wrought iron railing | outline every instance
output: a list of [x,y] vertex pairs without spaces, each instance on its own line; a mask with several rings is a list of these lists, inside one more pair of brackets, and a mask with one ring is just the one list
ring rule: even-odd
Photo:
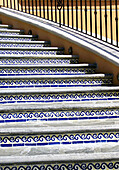
[[119,26],[118,19],[119,5],[119,1],[117,0],[3,0],[3,6],[9,8],[31,14],[54,22],[59,23],[59,26],[66,26],[86,34],[90,35],[94,37],[105,41],[113,45],[114,45],[118,46],[119,32],[118,30]]

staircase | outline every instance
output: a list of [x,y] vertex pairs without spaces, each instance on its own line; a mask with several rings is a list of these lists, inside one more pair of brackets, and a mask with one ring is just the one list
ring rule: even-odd
[[39,41],[37,35],[25,35],[23,30],[13,30],[11,25],[6,25],[0,24],[0,107],[0,170],[46,170],[44,169],[51,170],[96,169],[119,169],[119,156],[118,152],[119,148],[119,128],[118,124],[119,112],[119,87],[112,84],[113,74],[96,73],[97,64],[79,63],[80,56],[74,55],[65,55],[64,53],[65,49],[61,47],[51,47],[51,43],[48,41]]

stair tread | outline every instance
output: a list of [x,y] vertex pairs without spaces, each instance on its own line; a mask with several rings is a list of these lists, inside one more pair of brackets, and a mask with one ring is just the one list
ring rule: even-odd
[[[51,164],[48,162],[57,163],[58,165],[58,162],[61,164],[60,162],[64,162],[64,161],[69,162],[73,162],[82,161],[80,162],[87,161],[98,161],[98,162],[102,160],[102,161],[106,160],[107,161],[112,160],[113,157],[113,160],[118,160],[119,156],[119,153],[117,152],[111,152],[107,153],[81,153],[59,154],[46,154],[31,156],[32,155],[28,156],[24,155],[26,156],[0,156],[0,161],[1,165],[2,163],[6,164],[13,163],[11,164],[20,163],[31,163],[31,162],[36,164],[37,165],[36,163],[42,164],[45,163]],[[63,167],[64,167],[64,163],[63,163]]]
[[16,32],[20,33],[18,32],[23,33],[24,33],[24,30],[14,29],[0,29],[0,32],[8,32],[15,33],[13,32],[18,33]]
[[61,78],[64,79],[68,79],[72,78],[70,79],[81,78],[89,78],[87,79],[92,78],[100,78],[111,77],[114,75],[110,74],[104,74],[96,73],[98,74],[93,74],[79,75],[27,75],[27,77],[25,76],[17,76],[17,75],[13,77],[9,76],[10,77],[6,76],[2,77],[4,76],[0,76],[0,79],[4,79],[2,80],[7,79],[36,79],[34,78],[39,79],[53,79],[58,78],[56,79],[60,78],[59,79]]
[[10,41],[5,40],[7,41],[4,40],[1,40],[0,43],[4,43],[8,44],[6,43],[11,44],[20,44],[18,43],[23,44],[37,44],[46,43],[50,44],[50,41],[24,41],[26,42],[22,41],[19,41],[19,40],[15,42],[15,41],[12,40]]
[[100,108],[98,109],[109,108],[107,109],[114,108],[119,108],[119,101],[117,100],[113,100],[115,101],[94,101],[72,102],[73,101],[66,103],[68,102],[58,103],[53,102],[51,103],[44,103],[40,104],[42,103],[36,104],[38,103],[31,103],[33,104],[23,103],[22,105],[18,103],[9,104],[1,105],[0,110],[1,111],[13,111],[11,112],[15,111],[30,110],[34,110],[47,111],[51,110],[52,112],[52,110],[56,111],[61,110],[69,110],[74,109],[72,110],[83,109],[93,109]]
[[3,67],[8,68],[28,68],[37,67],[41,67],[45,68],[46,67],[51,67],[49,68],[53,67],[57,67],[55,68],[59,67],[63,68],[61,67],[70,67],[68,68],[73,67],[94,67],[95,69],[96,65],[94,64],[67,64],[69,65],[65,64],[61,65],[63,64],[54,65],[56,64],[52,65],[53,64],[47,65],[48,64],[44,65],[41,65],[35,64],[33,65],[0,65],[0,68],[5,68]]
[[2,49],[7,50],[64,50],[64,48],[62,47],[0,47],[0,50],[4,50]]
[[11,28],[12,28],[12,25],[2,24],[0,24],[0,27],[5,28],[3,27],[8,28],[6,27]]
[[2,38],[7,37],[14,38],[16,37],[23,38],[21,37],[26,38],[38,38],[38,36],[36,35],[0,35],[0,37],[4,37]]
[[106,86],[97,86],[93,87],[72,87],[74,88],[68,87],[46,87],[42,88],[38,87],[34,88],[18,88],[6,89],[2,89],[2,92],[1,90],[0,94],[18,94],[25,93],[23,94],[27,93],[25,94],[30,93],[41,93],[39,94],[46,93],[76,93],[81,92],[81,93],[85,92],[89,92],[106,91],[104,92],[109,91],[119,91],[119,86],[113,86],[115,87],[111,86],[112,87]]

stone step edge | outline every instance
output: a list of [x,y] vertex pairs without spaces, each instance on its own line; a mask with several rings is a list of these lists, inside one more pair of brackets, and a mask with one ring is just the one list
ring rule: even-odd
[[55,64],[57,65],[53,64],[49,64],[43,65],[35,64],[33,65],[0,65],[0,68],[32,68],[36,67],[41,68],[52,68],[50,67],[55,68],[60,68],[64,67],[73,68],[71,67],[78,68],[83,67],[83,68],[87,67],[85,68],[95,68],[98,66],[95,64],[62,64],[64,65],[60,64]]
[[0,32],[4,32],[15,33],[24,33],[24,30],[11,29],[0,29]]
[[73,102],[53,103],[44,103],[40,104],[42,103],[36,104],[38,103],[33,103],[27,104],[29,103],[23,103],[22,105],[17,103],[13,104],[5,104],[0,106],[0,112],[9,112],[22,111],[26,110],[28,111],[32,110],[49,111],[60,111],[65,110],[63,111],[72,110],[80,110],[78,109],[82,110],[87,109],[87,110],[89,109],[93,110],[94,109],[109,109],[113,108],[114,109],[118,109],[119,107],[119,101],[117,100],[113,101],[114,102],[110,101],[91,101],[93,102],[87,101]]
[[78,153],[62,154],[46,154],[42,155],[28,156],[7,156],[1,157],[0,155],[0,164],[13,164],[30,163],[37,163],[41,164],[46,163],[50,164],[64,162],[68,162],[73,163],[71,162],[76,162],[78,161],[79,163],[84,161],[85,162],[92,161],[96,162],[97,161],[109,161],[118,160],[119,162],[119,153],[117,152],[111,152],[107,153],[87,153]]
[[3,24],[2,25],[0,21],[0,28],[9,28],[9,29],[13,27],[12,25]]
[[0,35],[0,38],[38,38],[38,35]]
[[94,87],[72,87],[74,88],[70,87],[48,87],[50,88],[46,87],[42,88],[43,87],[39,88],[18,88],[6,89],[2,89],[2,91],[0,91],[0,95],[17,94],[15,95],[24,94],[38,94],[36,93],[41,94],[48,94],[46,93],[50,94],[63,93],[61,94],[66,93],[79,93],[94,92],[92,93],[97,92],[114,92],[114,91],[118,92],[119,90],[119,86],[102,86],[98,87],[96,86]]
[[84,143],[82,144],[84,145],[80,144],[75,144],[77,145],[70,144],[70,148],[69,145],[58,145],[40,146],[25,146],[20,148],[20,147],[15,148],[17,147],[6,148],[0,147],[0,159],[3,155],[4,157],[13,156],[21,156],[21,157],[25,155],[28,156],[34,156],[34,152],[38,155],[42,156],[48,154],[48,155],[51,154],[59,155],[64,154],[75,154],[73,153],[80,154],[101,154],[113,152],[119,153],[118,152],[116,149],[119,145],[118,143],[106,143],[106,146],[105,143],[93,143],[93,145],[89,143],[88,145]]
[[17,123],[15,129],[13,125],[13,127],[8,127],[10,126],[6,127],[2,126],[0,128],[0,134],[3,135],[19,135],[17,134],[21,135],[24,134],[22,135],[28,134],[32,135],[37,134],[59,134],[64,133],[62,134],[67,133],[89,133],[102,132],[100,133],[107,132],[111,132],[111,133],[115,132],[119,132],[119,124],[115,124],[103,125],[105,124],[97,125],[88,125],[84,126],[86,125],[79,126],[81,125],[69,126],[71,125],[63,126],[46,126],[48,127],[42,126],[40,127],[38,123],[33,122],[34,126],[35,127],[29,126],[31,127],[21,127],[23,126],[17,127]]
[[19,50],[23,51],[26,50],[31,51],[29,50],[37,51],[35,50],[40,51],[38,50],[45,51],[50,51],[48,50],[53,51],[57,50],[61,51],[65,49],[62,47],[0,47],[0,50],[5,50],[3,51],[11,50],[16,51],[14,50]]
[[6,43],[11,44],[37,44],[35,45],[40,44],[51,44],[51,42],[49,41],[19,41],[19,40],[15,42],[16,41],[11,40],[13,41],[6,41],[8,40],[4,41],[6,40],[1,40],[0,43],[3,44],[1,43],[8,44]]
[[113,78],[113,75],[111,74],[104,74],[96,73],[98,74],[94,74],[78,75],[35,75],[19,76],[15,75],[17,76],[0,76],[0,80],[10,80],[23,79],[21,80],[26,79],[91,79],[89,78],[93,79],[108,78]]
[[[41,56],[41,60],[43,58],[54,58],[59,59],[57,58],[66,59],[76,59],[74,58],[79,59],[79,56],[77,55],[67,55],[63,54],[65,55],[25,55],[21,56],[23,55],[19,56],[20,55],[15,56],[9,55],[11,56],[3,55],[5,56],[0,56],[0,58],[4,58],[2,59],[7,58],[12,59],[12,58],[16,59],[21,58],[39,58],[39,60]],[[32,40],[31,43],[33,42]]]

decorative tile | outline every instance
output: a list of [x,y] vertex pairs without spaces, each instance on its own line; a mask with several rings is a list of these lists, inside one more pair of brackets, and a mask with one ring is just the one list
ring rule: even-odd
[[115,160],[116,161],[97,161],[91,162],[93,161],[87,162],[79,162],[81,161],[73,163],[72,162],[66,163],[52,163],[44,164],[46,163],[38,164],[39,163],[31,164],[27,165],[29,164],[24,165],[26,164],[17,165],[13,164],[15,165],[0,165],[0,170],[103,170],[101,169],[106,170],[119,169],[119,161]]
[[37,38],[21,38],[9,37],[11,38],[7,37],[0,37],[0,41],[1,39],[2,41],[5,40],[9,41],[7,40],[11,41],[15,40],[15,41],[19,40],[17,41],[37,41],[39,39]]
[[70,68],[64,67],[66,68],[61,67],[63,68],[53,67],[55,68],[50,68],[50,66],[47,68],[46,69],[44,65],[44,68],[36,67],[32,68],[28,67],[30,68],[25,67],[27,68],[6,68],[8,67],[4,68],[0,68],[0,75],[5,75],[3,76],[8,75],[34,75],[32,74],[37,75],[59,75],[61,74],[66,75],[70,74],[68,75],[76,75],[89,73],[93,73],[95,72],[95,68]]
[[38,44],[17,44],[13,43],[15,44],[11,43],[13,44],[7,43],[2,43],[1,42],[0,47],[46,47],[51,45],[46,43]]
[[54,93],[50,94],[40,93],[41,94],[35,93],[37,94],[23,94],[21,93],[20,95],[16,94],[7,95],[7,94],[0,95],[0,102],[1,104],[8,103],[19,103],[40,102],[38,103],[47,102],[53,102],[74,101],[85,101],[102,100],[119,100],[119,92],[110,92],[106,91],[108,92],[89,92],[81,93],[83,92],[71,93],[62,93],[56,94],[58,93],[52,94]]
[[4,134],[0,136],[0,147],[13,147],[22,146],[20,147],[29,146],[39,146],[54,145],[77,144],[81,144],[86,143],[84,144],[95,143],[101,143],[106,142],[104,143],[111,142],[115,143],[119,142],[119,133],[117,132],[93,132],[83,133],[79,132],[75,133],[66,133],[66,131],[64,135],[64,133],[56,134],[39,134],[35,135],[31,134],[27,135],[4,135]]
[[7,64],[13,65],[13,64],[15,65],[20,64],[24,65],[28,64],[26,65],[35,64],[75,64],[73,63],[77,64],[79,63],[79,59],[58,59],[54,58],[56,59],[52,59],[48,58],[50,59],[36,58],[37,57],[33,58],[12,58],[8,57],[10,58],[0,58],[0,64],[4,65]]
[[91,109],[93,110],[82,110],[70,111],[72,110],[66,111],[62,111],[64,110],[58,111],[37,111],[39,110],[33,111],[28,111],[12,112],[8,112],[0,113],[0,123],[20,122],[35,121],[54,121],[71,120],[79,120],[94,119],[92,120],[101,119],[108,119],[119,118],[119,109],[107,109],[97,110]]

